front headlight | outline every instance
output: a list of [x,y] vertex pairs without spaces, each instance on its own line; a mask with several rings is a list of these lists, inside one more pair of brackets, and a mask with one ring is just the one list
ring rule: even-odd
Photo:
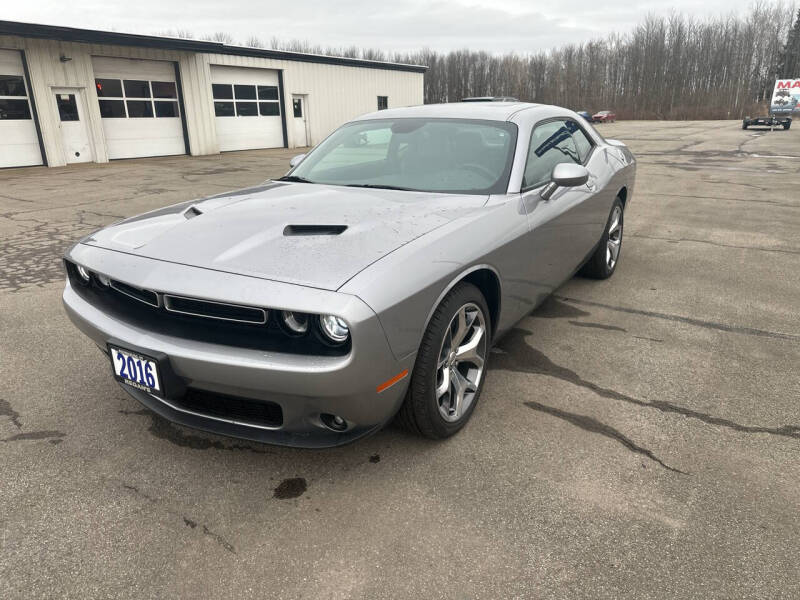
[[91,278],[91,274],[86,268],[81,265],[76,265],[77,272],[83,280],[86,283],[90,282]]
[[324,337],[330,342],[334,344],[340,344],[345,342],[349,336],[349,327],[345,321],[339,317],[332,315],[321,315],[319,318],[320,329]]
[[309,326],[309,314],[287,311],[281,311],[281,320],[285,330],[290,335],[297,336],[305,334],[308,330]]

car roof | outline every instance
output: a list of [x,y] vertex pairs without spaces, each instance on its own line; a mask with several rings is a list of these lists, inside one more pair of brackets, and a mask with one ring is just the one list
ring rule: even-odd
[[538,108],[547,108],[547,105],[519,102],[498,102],[461,102],[437,104],[430,104],[382,110],[360,116],[354,121],[388,118],[449,118],[508,121],[512,115],[522,110]]

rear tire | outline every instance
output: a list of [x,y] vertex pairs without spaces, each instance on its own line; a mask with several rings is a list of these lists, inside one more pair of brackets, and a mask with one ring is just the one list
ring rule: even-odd
[[789,130],[790,128],[790,123],[787,123],[783,125],[784,130]]
[[618,264],[621,255],[622,239],[624,220],[624,207],[621,200],[618,196],[614,201],[600,242],[592,255],[578,273],[583,276],[594,279],[607,279],[613,274]]
[[[478,287],[466,282],[460,282],[448,293],[436,309],[424,334],[415,363],[407,395],[395,419],[396,423],[413,433],[433,439],[444,439],[458,432],[469,420],[479,399],[485,378],[491,332],[490,314],[485,300]],[[460,354],[463,359],[455,360]]]

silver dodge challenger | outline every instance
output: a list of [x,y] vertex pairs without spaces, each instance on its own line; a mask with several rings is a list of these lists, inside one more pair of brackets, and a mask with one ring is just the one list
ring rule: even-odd
[[413,432],[432,438],[446,438],[462,428],[475,410],[483,386],[492,343],[577,272],[597,280],[610,277],[619,263],[625,211],[634,189],[635,159],[623,143],[605,139],[573,111],[557,107],[516,102],[429,105],[380,111],[345,124],[307,154],[293,158],[287,175],[261,185],[164,208],[113,224],[79,241],[64,256],[67,278],[63,299],[69,318],[101,348],[122,388],[152,411],[173,422],[219,434],[290,446],[323,447],[341,445],[380,429],[393,418]]

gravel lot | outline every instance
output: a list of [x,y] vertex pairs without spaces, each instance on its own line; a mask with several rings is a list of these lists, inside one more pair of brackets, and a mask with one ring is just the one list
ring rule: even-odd
[[32,168],[0,172],[0,597],[433,598],[797,598],[800,594],[800,208],[800,131],[742,131],[738,122],[624,122],[600,127],[604,135],[626,141],[640,160],[636,192],[629,206],[621,262],[613,279],[603,282],[574,279],[497,344],[480,405],[467,429],[443,444],[420,440],[392,427],[348,447],[312,452],[243,443],[173,426],[137,405],[112,380],[106,360],[68,321],[61,307],[61,253],[70,241],[121,217],[182,200],[248,185],[285,172],[291,151],[278,150],[130,161],[52,169]]

